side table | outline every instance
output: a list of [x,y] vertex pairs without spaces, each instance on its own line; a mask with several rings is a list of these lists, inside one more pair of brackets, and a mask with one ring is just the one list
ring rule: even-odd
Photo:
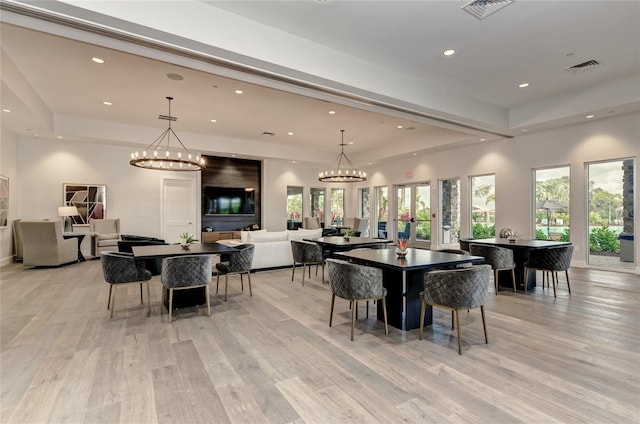
[[86,234],[80,233],[63,233],[63,238],[65,239],[69,239],[73,238],[77,239],[78,243],[78,261],[83,262],[81,261],[86,261],[86,259],[82,253],[81,248],[81,244]]

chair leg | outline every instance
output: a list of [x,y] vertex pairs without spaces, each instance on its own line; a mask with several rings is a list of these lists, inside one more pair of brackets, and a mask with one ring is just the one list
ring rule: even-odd
[[111,305],[111,296],[113,288],[113,285],[111,284],[109,284],[109,288],[108,301],[107,309],[109,310]]
[[494,279],[495,291],[495,295],[499,294],[498,293],[498,271],[496,268],[494,271]]
[[220,275],[219,271],[217,274],[216,283],[216,294],[218,294],[218,288],[220,276]]
[[113,316],[114,311],[115,307],[115,299],[116,287],[115,285],[111,285],[112,288],[111,293],[111,298],[110,302],[111,308],[111,313],[110,318],[114,317]]
[[457,309],[455,309],[455,314],[457,330],[458,346],[458,350],[460,356],[461,354],[461,334],[459,322],[459,310]]
[[332,320],[334,308],[335,298],[335,294],[332,294],[331,306],[330,313],[330,318],[329,325],[331,328],[332,324]]
[[451,328],[452,330],[455,329],[455,325],[454,322],[455,314],[453,309],[451,312]]
[[241,284],[241,290],[243,293],[244,289],[243,278],[243,274],[240,274]]
[[169,317],[169,323],[173,322],[172,321],[173,302],[173,288],[169,288],[169,309],[168,313]]
[[164,286],[162,286],[162,290],[161,301],[160,310],[162,316],[164,311],[164,306],[166,298],[166,290]]
[[487,345],[488,343],[488,338],[485,319],[484,305],[481,305],[480,307],[481,311],[483,326],[485,337],[485,341]]
[[305,275],[306,271],[305,268],[307,267],[306,263],[303,263],[302,273],[303,271],[302,278],[302,286],[304,286],[305,279]]
[[324,269],[324,262],[321,267],[322,268],[321,272],[322,276],[322,283],[325,284]]
[[385,298],[382,298],[383,313],[385,329],[385,335],[388,335],[387,315],[386,302]]
[[555,273],[553,272],[551,272],[552,286],[553,286],[554,298],[556,298],[556,280]]
[[369,316],[369,302],[367,299],[366,304],[366,317],[368,320]]
[[310,269],[311,265],[309,264],[307,265],[308,271],[308,277],[310,280],[311,276],[311,267]]
[[569,293],[570,295],[571,293],[569,278],[568,270],[565,270],[566,279]]
[[525,266],[525,270],[524,289],[525,295],[527,291],[528,282],[529,278],[529,273],[530,269],[526,267]]
[[251,298],[252,296],[252,290],[251,281],[250,272],[251,271],[247,272],[248,278],[249,288]]
[[228,274],[225,274],[225,292],[224,301],[227,301],[228,282]]
[[513,284],[513,290],[515,294],[517,292],[516,285],[515,272],[515,268],[512,268],[511,271],[512,278]]
[[140,296],[141,304],[144,303],[143,300],[143,283],[140,283]]
[[209,285],[208,283],[205,287],[206,297],[207,308],[207,312],[209,317],[211,316],[210,307],[210,298]]
[[424,319],[426,308],[426,304],[423,298],[421,304],[420,320],[419,339],[419,340],[423,340],[422,339],[424,324]]
[[295,261],[292,267],[292,276],[291,280],[292,282],[294,281],[295,271]]
[[356,317],[355,312],[357,309],[357,301],[354,300],[354,307],[352,310],[352,315],[351,334],[351,341],[355,340],[354,339],[354,333],[355,323]]
[[149,281],[146,282],[147,290],[148,308],[148,316],[152,315],[151,314],[151,307],[150,290],[150,286]]

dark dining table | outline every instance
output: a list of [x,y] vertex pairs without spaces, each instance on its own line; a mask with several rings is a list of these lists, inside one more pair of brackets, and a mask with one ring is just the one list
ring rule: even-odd
[[328,256],[332,256],[336,252],[347,251],[359,248],[369,248],[392,243],[392,240],[383,239],[359,237],[326,236],[328,237],[310,238],[306,238],[302,241],[312,242],[320,245],[324,251],[328,252]]
[[[484,258],[476,256],[462,255],[428,250],[408,248],[406,257],[402,258],[398,257],[394,249],[368,249],[340,252],[335,253],[336,258],[359,264],[380,268],[383,272],[383,285],[387,290],[386,300],[388,316],[388,324],[403,330],[419,329],[421,301],[419,293],[424,289],[424,276],[426,272],[436,269],[449,268],[465,263],[481,262]],[[432,308],[428,305],[424,320],[425,325],[430,325],[432,321]],[[382,308],[377,308],[377,318],[383,320]]]
[[[506,238],[470,239],[464,238],[460,241],[472,244],[477,244],[502,247],[507,248],[512,250],[514,254],[515,270],[515,276],[517,288],[524,290],[525,281],[527,281],[525,273],[525,264],[529,259],[529,253],[533,250],[547,249],[559,247],[572,244],[570,242],[566,242],[546,240],[517,239],[514,242]],[[507,288],[513,288],[513,283],[510,271],[498,271],[501,273],[499,278],[500,286]],[[536,274],[535,270],[529,270],[529,276],[527,289],[533,289],[536,285]]]
[[[195,243],[184,249],[180,244],[165,244],[138,246],[133,246],[132,249],[133,254],[136,259],[160,259],[168,257],[187,255],[209,255],[232,254],[238,252],[237,248],[218,243]],[[177,309],[201,305],[206,304],[206,293],[204,287],[174,291],[173,307]],[[168,294],[165,298],[165,307],[168,307]]]

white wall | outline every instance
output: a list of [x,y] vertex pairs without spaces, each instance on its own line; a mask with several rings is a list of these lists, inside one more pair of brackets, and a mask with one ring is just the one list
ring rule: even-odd
[[18,138],[16,134],[6,129],[2,129],[0,139],[0,175],[4,176],[9,178],[9,208],[8,224],[7,228],[0,229],[0,265],[4,265],[10,262],[14,253],[13,242],[12,221],[19,217],[18,210],[18,205],[20,198],[20,192],[17,188],[18,176],[17,164],[18,156]]

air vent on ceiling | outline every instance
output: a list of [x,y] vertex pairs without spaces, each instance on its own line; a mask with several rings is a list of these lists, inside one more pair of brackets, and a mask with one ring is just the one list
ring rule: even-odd
[[261,134],[263,135],[270,136],[275,136],[276,134],[272,132],[265,131]]
[[474,0],[461,7],[466,11],[477,18],[481,20],[514,2],[516,0]]
[[565,69],[571,73],[575,73],[580,72],[597,67],[601,66],[601,64],[596,60],[591,60],[575,65],[574,65]]

